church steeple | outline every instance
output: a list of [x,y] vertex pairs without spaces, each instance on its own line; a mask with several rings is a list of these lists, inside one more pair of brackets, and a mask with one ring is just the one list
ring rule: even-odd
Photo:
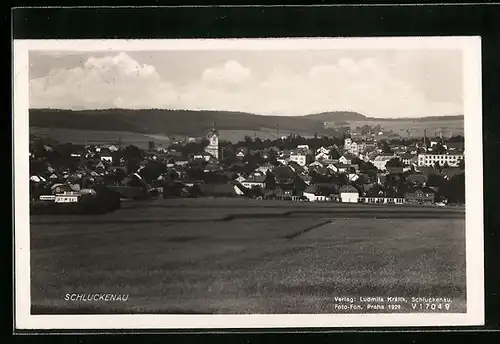
[[219,158],[219,134],[217,130],[215,120],[213,123],[213,127],[211,131],[208,136],[209,142],[208,146],[205,149],[205,151],[211,154],[217,159]]
[[217,126],[216,128],[216,123],[214,120],[213,125],[213,127],[211,133],[214,134],[218,135]]

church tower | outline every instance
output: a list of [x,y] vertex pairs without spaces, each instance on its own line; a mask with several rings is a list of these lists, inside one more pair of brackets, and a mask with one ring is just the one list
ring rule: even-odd
[[216,128],[216,125],[214,121],[213,126],[213,128],[208,135],[209,144],[208,145],[205,149],[206,152],[211,154],[217,159],[219,159],[219,134]]

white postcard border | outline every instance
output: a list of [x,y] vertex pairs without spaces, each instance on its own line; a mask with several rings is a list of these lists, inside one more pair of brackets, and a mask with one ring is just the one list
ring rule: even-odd
[[[15,260],[15,329],[35,329],[168,329],[270,328],[395,327],[484,325],[484,293],[483,208],[481,66],[481,41],[479,36],[458,37],[414,37],[277,39],[224,39],[210,40],[206,39],[132,40],[15,40],[13,46],[13,129],[15,220]],[[464,54],[464,121],[466,165],[466,246],[467,314],[338,314],[238,315],[30,315],[30,250],[29,217],[29,140],[28,110],[29,106],[29,51],[40,51],[55,54],[59,51],[110,51],[212,50],[298,50],[313,49],[461,49]]]

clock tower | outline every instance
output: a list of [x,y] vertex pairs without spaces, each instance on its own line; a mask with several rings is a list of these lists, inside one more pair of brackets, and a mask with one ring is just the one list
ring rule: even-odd
[[214,121],[213,128],[208,135],[209,144],[208,145],[205,149],[206,152],[211,154],[217,159],[219,159],[219,134],[216,128],[215,122]]

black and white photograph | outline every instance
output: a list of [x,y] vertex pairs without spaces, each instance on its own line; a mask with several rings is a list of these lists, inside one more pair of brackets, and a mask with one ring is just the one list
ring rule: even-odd
[[17,321],[28,328],[107,328],[111,327],[206,328],[477,325],[483,324],[483,256],[480,37],[395,37],[391,38],[216,39],[212,40],[47,40],[17,41],[14,45],[14,101],[16,305]]

